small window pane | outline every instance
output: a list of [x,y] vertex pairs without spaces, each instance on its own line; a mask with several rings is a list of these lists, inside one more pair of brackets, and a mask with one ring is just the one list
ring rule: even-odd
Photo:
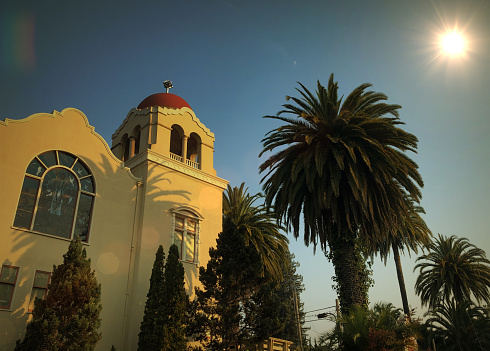
[[28,167],[26,171],[26,173],[36,176],[41,177],[46,169],[36,158],[32,160]]
[[195,233],[196,229],[196,222],[195,220],[187,219],[186,222],[186,230],[191,232]]
[[184,220],[185,219],[176,217],[175,220],[175,227],[182,228],[184,227]]
[[0,282],[7,283],[15,284],[18,269],[17,267],[13,267],[3,266],[2,269],[0,277]]
[[32,219],[32,213],[23,211],[24,210],[17,210],[16,215],[13,226],[19,228],[30,229],[30,227]]
[[45,298],[47,290],[42,288],[35,288],[35,286],[32,290],[28,309],[31,311],[34,309],[34,303],[36,298],[43,299]]
[[71,155],[64,152],[58,151],[58,155],[60,163],[60,164],[70,168],[72,167],[76,159],[76,158]]
[[52,166],[57,165],[56,154],[55,156],[55,151],[48,151],[50,152],[46,152],[38,156],[38,157],[47,167],[51,167]]
[[0,308],[9,308],[10,306],[10,302],[14,286],[15,285],[0,283]]
[[186,261],[193,261],[194,259],[194,235],[187,234],[185,237],[186,241],[185,242],[186,254],[186,258],[185,256]]
[[91,177],[89,177],[80,180],[81,186],[81,190],[92,193],[94,193],[93,182]]
[[90,174],[86,167],[79,162],[81,161],[79,161],[74,165],[73,169],[79,178],[84,177]]
[[50,273],[45,272],[41,272],[37,271],[35,275],[33,286],[41,288],[47,288],[48,286],[50,275]]
[[74,235],[76,236],[78,235],[82,241],[87,241],[87,238],[89,229],[91,213],[92,207],[93,197],[85,194],[80,194],[79,204],[77,213],[75,230]]
[[178,247],[179,251],[179,258],[182,258],[182,232],[175,231],[175,245]]

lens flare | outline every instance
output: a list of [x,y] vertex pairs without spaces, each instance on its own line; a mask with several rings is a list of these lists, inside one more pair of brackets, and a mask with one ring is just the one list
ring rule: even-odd
[[441,47],[444,52],[450,55],[460,55],[464,53],[465,49],[465,41],[461,34],[455,31],[456,32],[451,32],[444,35],[441,40]]

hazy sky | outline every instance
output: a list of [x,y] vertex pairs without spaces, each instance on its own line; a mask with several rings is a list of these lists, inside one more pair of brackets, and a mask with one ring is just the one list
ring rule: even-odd
[[[433,233],[463,236],[490,254],[490,192],[489,123],[488,108],[490,97],[490,6],[489,0],[473,1],[274,1],[191,1],[82,1],[78,2],[16,1],[14,6],[0,4],[0,118],[20,119],[35,113],[74,107],[84,112],[95,129],[110,144],[112,134],[130,110],[148,95],[165,91],[161,83],[168,78],[175,85],[171,92],[185,98],[202,122],[215,133],[215,170],[234,186],[244,181],[253,193],[260,191],[259,154],[264,134],[279,124],[260,117],[280,111],[286,95],[295,95],[298,80],[314,91],[317,79],[326,85],[331,72],[339,83],[339,93],[346,95],[361,83],[371,82],[374,90],[386,93],[390,103],[402,104],[401,117],[408,130],[419,137],[419,152],[412,157],[419,165],[425,184],[422,204],[427,213],[425,219]],[[333,266],[319,253],[313,257],[313,249],[290,237],[292,251],[300,263],[306,289],[302,296],[307,311],[334,305],[336,297],[332,287]],[[389,260],[387,268],[377,259],[374,265],[375,287],[370,290],[370,301],[387,301],[402,307],[394,267]],[[469,41],[467,56],[456,59],[440,54],[437,42],[440,34],[456,27],[463,31]],[[421,312],[419,299],[415,296],[413,287],[416,277],[413,272],[414,256],[403,261],[410,304]],[[309,322],[311,338],[330,326],[325,321]]]

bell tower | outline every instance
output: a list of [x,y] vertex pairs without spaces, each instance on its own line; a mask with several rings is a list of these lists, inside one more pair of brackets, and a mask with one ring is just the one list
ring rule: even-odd
[[206,264],[209,259],[209,248],[215,245],[218,234],[222,229],[222,194],[228,184],[226,180],[217,177],[213,164],[214,142],[214,134],[199,120],[190,106],[183,98],[168,92],[172,85],[168,81],[163,84],[168,91],[147,96],[136,108],[131,109],[112,137],[112,150],[115,156],[124,161],[124,167],[130,168],[132,173],[142,180],[135,203],[135,226],[132,240],[130,294],[127,314],[129,319],[123,343],[136,346],[140,323],[143,315],[143,309],[132,306],[144,306],[148,289],[148,284],[156,252],[159,245],[163,246],[166,254],[172,244],[176,244],[186,273],[185,282],[188,294],[192,296],[195,286],[199,285],[198,267]]
[[148,96],[137,107],[132,109],[112,137],[112,145],[111,149],[116,156],[132,169],[138,162],[130,160],[150,149],[153,154],[157,154],[184,164],[192,168],[197,169],[209,174],[216,175],[213,165],[214,139],[214,134],[200,122],[187,102],[179,96],[167,92],[172,86],[170,81],[164,81],[167,93],[159,93]]

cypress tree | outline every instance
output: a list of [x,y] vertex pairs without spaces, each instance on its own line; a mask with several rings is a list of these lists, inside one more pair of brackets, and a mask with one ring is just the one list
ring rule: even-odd
[[102,307],[100,303],[101,287],[97,282],[94,272],[91,268],[91,262],[78,236],[70,243],[67,253],[63,255],[63,263],[58,266],[53,266],[53,270],[46,299],[42,300],[36,299],[32,321],[28,324],[24,341],[17,341],[16,351],[32,350],[51,351],[73,351],[78,350],[89,351],[94,349],[101,336],[98,330],[101,322],[99,316]]
[[138,351],[147,351],[162,350],[164,337],[163,336],[163,330],[164,316],[163,307],[165,299],[164,292],[165,279],[164,276],[164,264],[165,256],[163,246],[159,245],[156,255],[150,279],[150,286],[145,307],[144,316],[140,328],[138,344]]
[[164,294],[165,298],[162,305],[163,309],[163,323],[164,321],[163,332],[164,338],[162,351],[186,351],[187,343],[185,335],[186,331],[186,313],[188,302],[188,297],[185,290],[185,284],[184,279],[185,275],[184,268],[179,259],[179,253],[178,248],[174,243],[170,248],[167,260],[165,267],[165,271],[164,275],[165,279]]

